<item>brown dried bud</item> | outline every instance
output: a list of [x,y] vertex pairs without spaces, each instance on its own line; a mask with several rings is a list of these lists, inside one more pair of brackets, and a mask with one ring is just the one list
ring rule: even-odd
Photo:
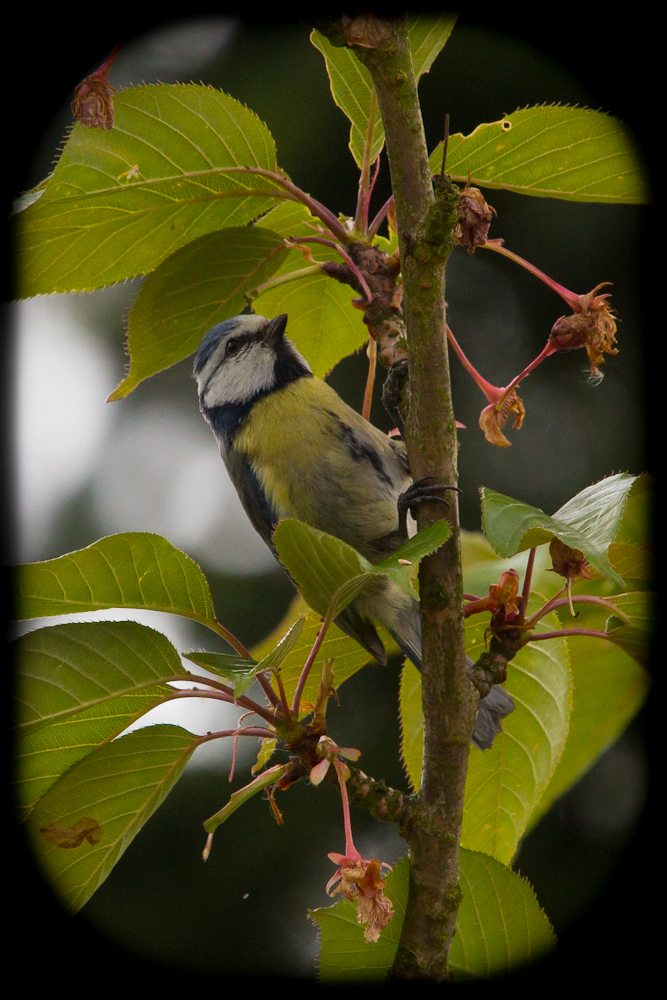
[[550,544],[549,553],[552,559],[553,571],[571,581],[578,578],[592,579],[592,575],[587,562],[582,551],[571,547],[554,536]]
[[553,326],[550,337],[550,345],[559,350],[570,350],[586,347],[591,367],[590,372],[593,379],[598,381],[603,377],[598,366],[604,361],[603,353],[618,354],[618,349],[613,347],[617,327],[613,312],[607,301],[611,294],[595,295],[600,288],[611,283],[603,282],[586,295],[576,296],[580,308],[568,316],[560,317]]
[[120,45],[116,45],[111,54],[101,67],[79,84],[75,90],[75,96],[71,106],[72,112],[75,118],[88,128],[99,127],[106,129],[112,129],[114,124],[114,113],[113,102],[110,95],[117,91],[108,83],[108,75],[110,67],[120,49]]
[[497,214],[494,208],[488,204],[480,190],[470,186],[470,177],[466,185],[461,193],[458,210],[458,221],[453,231],[453,235],[459,244],[467,247],[469,255],[474,253],[475,247],[485,243],[487,239],[489,228],[493,215]]
[[356,45],[365,48],[374,49],[379,47],[383,41],[392,36],[395,26],[394,21],[389,18],[380,16],[371,12],[367,14],[361,14],[352,20],[347,14],[342,14],[342,23],[348,46]]
[[493,601],[496,609],[503,611],[504,621],[510,621],[517,617],[520,613],[518,590],[519,578],[517,571],[513,569],[509,569],[501,574],[498,584],[489,587],[489,596]]
[[515,414],[513,429],[517,430],[521,428],[525,414],[525,408],[522,401],[513,389],[505,399],[499,411],[497,407],[497,402],[493,402],[483,409],[480,415],[479,424],[484,433],[486,440],[499,447],[508,447],[512,445],[502,433],[501,429],[507,421],[511,412]]

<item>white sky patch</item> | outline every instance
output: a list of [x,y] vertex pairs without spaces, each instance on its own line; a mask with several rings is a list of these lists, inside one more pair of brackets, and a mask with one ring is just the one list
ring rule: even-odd
[[118,428],[103,456],[93,485],[95,514],[103,534],[125,531],[150,531],[163,535],[205,567],[228,573],[262,573],[276,568],[275,560],[248,520],[226,471],[214,439],[197,408],[193,391],[193,406],[191,415],[180,408],[156,403],[131,412]]
[[15,354],[15,407],[16,501],[19,533],[15,557],[22,562],[38,558],[53,519],[61,502],[81,487],[86,480],[112,424],[114,415],[104,400],[114,386],[114,370],[103,343],[75,319],[65,296],[49,296],[14,304]]

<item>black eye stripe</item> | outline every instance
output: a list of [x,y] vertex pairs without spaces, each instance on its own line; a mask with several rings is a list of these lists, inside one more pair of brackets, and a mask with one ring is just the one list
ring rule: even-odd
[[[257,334],[247,333],[231,336],[226,342],[223,358],[237,356],[246,349],[253,344],[261,341],[261,336]],[[228,349],[232,347],[231,351]]]

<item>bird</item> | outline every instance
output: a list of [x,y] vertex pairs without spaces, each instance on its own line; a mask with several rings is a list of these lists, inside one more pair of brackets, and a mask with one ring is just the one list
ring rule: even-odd
[[[348,543],[374,564],[381,561],[409,538],[408,512],[420,499],[433,499],[435,487],[412,482],[405,443],[380,431],[340,398],[333,388],[313,374],[309,364],[286,335],[288,317],[285,313],[271,319],[249,312],[221,321],[205,334],[196,353],[193,374],[197,384],[200,409],[218,443],[225,466],[251,524],[278,559],[271,533],[281,518],[295,518]],[[384,666],[388,658],[374,622],[382,623],[406,656],[421,671],[421,628],[418,602],[385,577],[377,576],[336,618],[334,623]],[[501,720],[515,708],[512,697],[498,684],[480,702],[472,742],[480,750],[489,749],[502,728]]]

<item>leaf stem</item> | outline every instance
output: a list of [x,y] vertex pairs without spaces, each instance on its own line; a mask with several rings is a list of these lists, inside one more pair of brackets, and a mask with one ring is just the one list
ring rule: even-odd
[[372,186],[370,182],[371,153],[375,121],[377,110],[377,95],[374,87],[371,90],[368,121],[359,183],[357,203],[355,217],[355,231],[366,236],[368,224],[368,205]]
[[605,639],[610,641],[614,641],[609,633],[601,630],[597,630],[581,628],[575,629],[564,629],[546,633],[530,634],[529,642],[541,640],[566,637],[572,635],[582,635]]
[[571,307],[574,312],[581,312],[582,308],[577,295],[558,283],[536,267],[518,255],[501,245],[501,241],[491,240],[479,245],[483,248],[492,250],[505,256],[526,269],[541,280],[551,288]]
[[[559,598],[557,594],[529,619],[524,623],[528,626],[534,626],[543,616],[559,607],[570,606],[570,601],[567,597]],[[581,603],[598,605],[613,614],[619,615],[619,610],[611,602],[604,598],[594,595],[575,595],[570,598],[573,603]]]
[[276,172],[256,167],[236,166],[234,167],[219,168],[220,172],[229,173],[247,173],[267,177],[280,186],[292,196],[292,200],[301,202],[310,210],[312,214],[319,218],[338,239],[345,243],[350,242],[350,234],[344,226],[328,208],[293,184],[289,179]]
[[327,614],[322,620],[321,626],[298,681],[293,701],[292,711],[296,718],[298,718],[301,696],[311,669],[324,639],[331,619],[328,611]]
[[394,199],[392,194],[388,199],[376,215],[368,230],[368,236],[372,238],[376,236],[382,222],[387,215],[390,206]]
[[536,547],[532,547],[529,552],[525,573],[522,594],[524,614],[527,607],[529,598],[536,551]]
[[231,736],[235,737],[243,735],[265,738],[275,738],[275,732],[259,727],[246,727],[208,733],[199,738],[198,744],[201,745],[212,740],[229,737]]
[[246,300],[250,303],[267,291],[286,283],[320,273],[322,269],[320,264],[313,264],[313,265],[281,275],[276,276],[257,286],[245,294]]

